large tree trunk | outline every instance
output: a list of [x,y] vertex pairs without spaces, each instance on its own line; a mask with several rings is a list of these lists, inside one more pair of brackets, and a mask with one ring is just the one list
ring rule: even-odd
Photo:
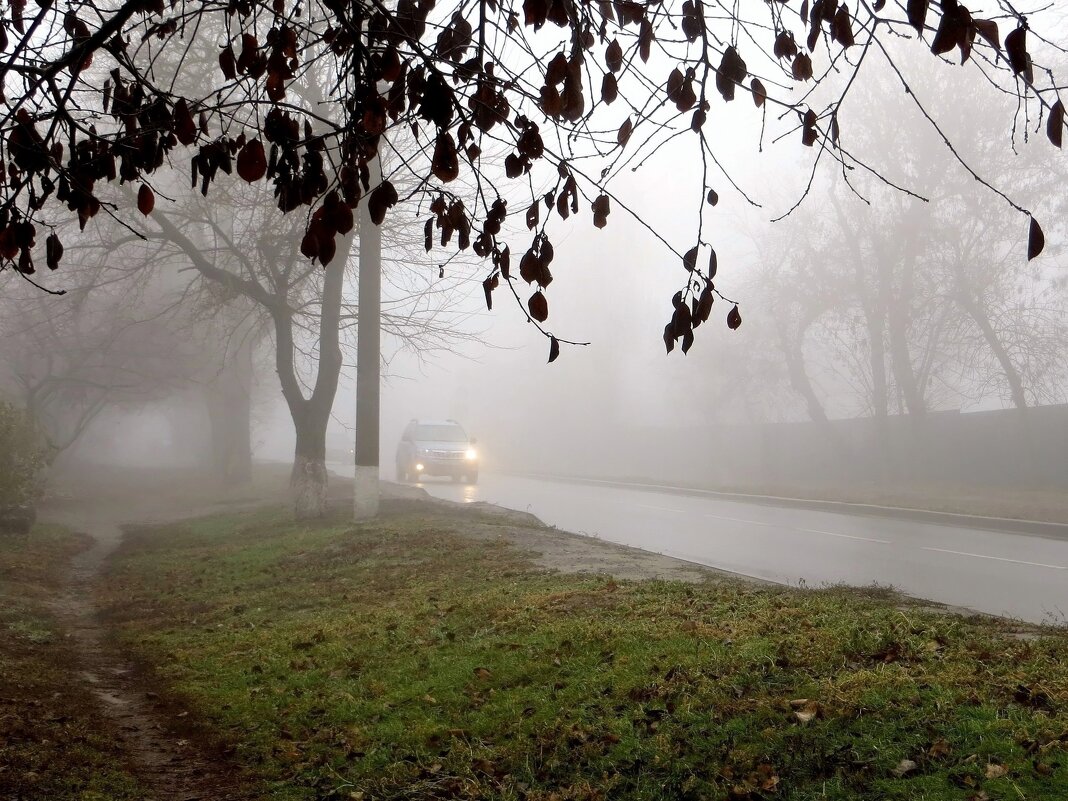
[[325,466],[326,432],[342,366],[339,326],[345,263],[353,240],[349,235],[330,265],[326,267],[322,291],[319,333],[319,358],[315,384],[310,398],[303,397],[297,378],[294,357],[293,318],[287,306],[272,309],[276,336],[276,365],[282,389],[295,426],[296,440],[291,486],[293,494],[294,516],[298,519],[320,518],[326,515],[327,475]]
[[326,422],[328,418],[320,420],[309,414],[303,420],[295,421],[296,440],[294,460],[291,477],[291,488],[293,496],[294,516],[298,519],[311,519],[325,517],[327,510],[327,495],[328,483],[325,462]]
[[[304,398],[295,362],[294,315],[290,294],[294,287],[288,270],[278,262],[269,265],[267,286],[259,281],[255,263],[231,244],[233,257],[245,264],[246,276],[221,269],[204,256],[200,249],[164,215],[157,211],[156,216],[165,235],[181,247],[198,271],[207,278],[258,303],[270,312],[274,328],[276,369],[283,394],[293,420],[296,434],[295,458],[291,476],[294,500],[294,515],[299,519],[324,516],[326,509],[325,434],[342,367],[339,331],[345,266],[354,240],[350,232],[339,242],[335,256],[325,270],[319,308],[318,363],[311,397]],[[229,244],[224,233],[216,227],[216,233]]]

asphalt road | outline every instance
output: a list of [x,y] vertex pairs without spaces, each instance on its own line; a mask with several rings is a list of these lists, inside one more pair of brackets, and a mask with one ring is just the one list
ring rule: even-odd
[[783,584],[817,586],[837,583],[892,586],[913,596],[1028,621],[1065,623],[1068,619],[1068,540],[979,528],[863,514],[792,508],[680,494],[661,490],[484,474],[476,487],[431,479],[420,484],[433,496],[456,501],[483,501],[533,513],[546,523],[568,530]]

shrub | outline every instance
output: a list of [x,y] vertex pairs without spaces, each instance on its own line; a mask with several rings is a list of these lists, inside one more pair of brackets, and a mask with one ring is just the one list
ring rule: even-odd
[[42,473],[48,462],[48,450],[47,445],[29,413],[0,399],[0,508],[31,506],[40,494]]

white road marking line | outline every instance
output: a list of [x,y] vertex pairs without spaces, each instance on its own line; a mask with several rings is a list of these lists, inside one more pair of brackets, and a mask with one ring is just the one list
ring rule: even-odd
[[893,544],[891,541],[881,539],[864,537],[820,530],[808,529],[800,529],[799,527],[798,531],[821,534],[830,536],[850,539],[859,540],[888,545]]
[[[700,513],[701,516],[728,521],[774,528],[784,529],[848,539],[891,545],[891,541],[820,530],[796,527],[775,523],[738,518],[707,513]],[[682,514],[687,514],[686,510],[675,509],[675,508],[644,504],[635,504],[639,507]]]
[[851,535],[835,532],[796,527],[775,523],[755,521],[706,513],[702,516],[730,521],[776,528],[786,529],[808,533],[813,533],[841,538],[878,543],[879,544],[892,544],[890,541],[879,539]]
[[1068,566],[1054,565],[1006,558],[980,554],[930,547],[922,547],[922,550],[932,551],[992,560],[1059,570],[1068,570]]

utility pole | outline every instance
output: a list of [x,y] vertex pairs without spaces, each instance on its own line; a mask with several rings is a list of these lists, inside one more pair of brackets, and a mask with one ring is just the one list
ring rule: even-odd
[[[356,416],[354,506],[354,519],[365,519],[377,516],[379,504],[380,426],[380,377],[381,341],[380,318],[381,290],[381,229],[370,219],[368,191],[361,200],[359,207],[359,266],[358,289]],[[380,156],[376,155],[369,164],[369,191],[378,186],[382,181]]]

